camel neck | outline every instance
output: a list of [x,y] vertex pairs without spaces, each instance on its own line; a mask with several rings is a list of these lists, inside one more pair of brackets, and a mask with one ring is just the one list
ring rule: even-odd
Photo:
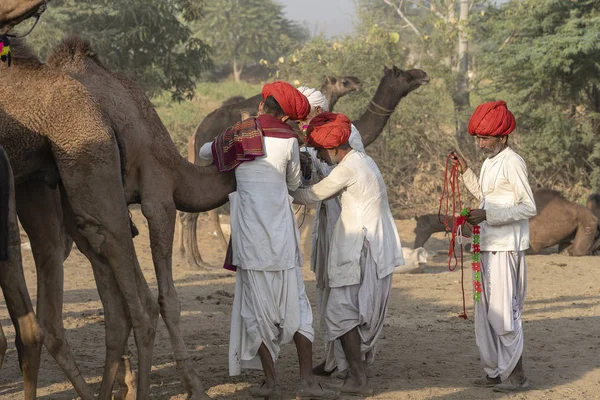
[[227,203],[229,194],[235,191],[236,186],[234,172],[219,173],[215,165],[201,166],[190,163],[181,156],[180,163],[179,174],[174,194],[174,201],[178,210],[186,212],[199,212],[208,211]]
[[388,89],[384,87],[384,82],[382,81],[377,90],[373,98],[369,103],[366,110],[359,119],[353,122],[360,134],[363,142],[364,147],[366,147],[375,141],[386,125],[391,115],[400,101],[406,94],[402,93],[396,93],[388,94]]

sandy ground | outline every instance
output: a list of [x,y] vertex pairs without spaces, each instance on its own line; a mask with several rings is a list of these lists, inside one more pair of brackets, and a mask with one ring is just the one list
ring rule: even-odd
[[[423,275],[395,275],[387,321],[376,362],[369,372],[376,393],[373,399],[492,399],[509,397],[520,399],[600,399],[600,258],[587,257],[573,258],[550,254],[528,257],[528,290],[524,314],[526,342],[524,360],[533,388],[530,392],[512,396],[497,394],[490,390],[470,387],[470,379],[481,375],[474,336],[469,281],[465,281],[469,320],[460,319],[461,301],[460,271],[448,272],[444,255],[433,256]],[[230,314],[235,276],[219,267],[224,254],[214,236],[205,228],[198,231],[200,250],[207,261],[215,265],[214,271],[206,272],[189,269],[179,256],[174,256],[174,275],[181,303],[183,332],[197,371],[204,380],[210,396],[215,399],[250,399],[248,388],[260,380],[261,374],[253,371],[236,378],[229,377],[227,360]],[[89,262],[75,249],[65,264],[65,323],[69,342],[82,371],[94,389],[98,391],[104,356],[104,336],[103,315]],[[184,399],[186,395],[176,371],[164,322],[159,321],[151,389],[153,399]],[[4,366],[0,372],[0,399],[21,399],[23,395],[12,326],[3,300],[0,304],[0,319],[9,340],[9,348]],[[39,381],[39,397],[43,399],[73,399],[78,397],[52,358],[44,349]],[[293,398],[298,380],[295,347],[291,344],[286,346],[277,365],[287,398]],[[149,247],[146,223],[139,211],[134,211],[134,219],[141,231],[135,242],[141,265],[153,291],[157,291]],[[35,269],[30,250],[24,250],[24,265],[30,292],[35,302]],[[412,246],[414,221],[398,221],[404,246]],[[425,246],[433,254],[445,250],[447,242],[443,234],[437,234]],[[310,300],[315,304],[314,277],[305,265],[304,275]],[[318,340],[314,349],[314,358],[319,360],[324,347]],[[206,217],[201,217],[200,227],[207,227]],[[130,351],[135,349],[130,338]]]

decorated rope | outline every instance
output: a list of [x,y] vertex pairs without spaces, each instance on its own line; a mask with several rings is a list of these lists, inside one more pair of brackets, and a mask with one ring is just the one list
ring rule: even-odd
[[0,61],[4,62],[8,62],[8,66],[12,65],[11,64],[11,54],[10,41],[7,35],[0,35]]
[[[446,166],[443,186],[438,213],[438,220],[445,225],[447,232],[451,232],[451,236],[448,253],[448,267],[450,271],[454,271],[458,265],[458,258],[456,254],[456,244],[460,244],[461,285],[462,291],[463,313],[458,316],[467,320],[464,284],[464,268],[463,261],[462,232],[470,212],[470,208],[461,208],[460,187],[458,180],[459,171],[457,165],[449,166],[453,157],[450,154],[446,160]],[[471,248],[472,254],[471,264],[473,272],[473,296],[476,303],[481,300],[482,285],[481,280],[481,272],[480,225],[472,226],[472,244]],[[456,210],[461,210],[458,218],[456,215]],[[444,217],[442,220],[442,209],[444,206]],[[451,264],[454,259],[454,266]]]

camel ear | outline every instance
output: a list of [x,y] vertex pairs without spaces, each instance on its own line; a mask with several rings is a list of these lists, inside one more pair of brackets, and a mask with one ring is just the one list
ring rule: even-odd
[[384,66],[384,73],[385,75],[389,75],[391,71],[387,66]]
[[400,69],[394,65],[393,68],[394,75],[397,77],[403,74],[405,72],[401,69]]
[[337,80],[334,76],[331,76],[323,75],[323,85],[332,84],[332,85],[336,84]]

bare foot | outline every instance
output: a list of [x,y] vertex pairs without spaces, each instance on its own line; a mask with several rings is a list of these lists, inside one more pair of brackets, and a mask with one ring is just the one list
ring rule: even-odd
[[271,400],[282,400],[281,388],[277,385],[273,387],[268,387],[266,381],[263,381],[260,386],[250,388],[250,393],[252,397],[265,398]]
[[373,395],[374,391],[372,387],[368,383],[360,384],[355,382],[350,379],[346,379],[341,385],[331,382],[326,383],[327,387],[338,390],[342,394],[355,395],[364,396],[368,396]]

